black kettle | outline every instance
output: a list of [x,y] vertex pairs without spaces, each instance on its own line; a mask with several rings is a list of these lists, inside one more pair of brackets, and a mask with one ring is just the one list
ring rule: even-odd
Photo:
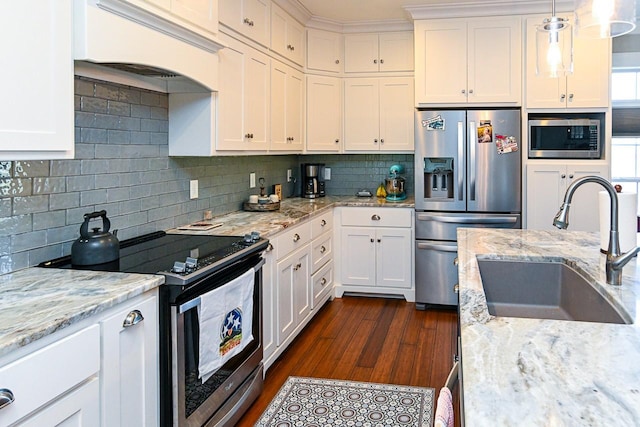
[[[72,265],[94,265],[108,263],[119,259],[119,242],[116,236],[117,232],[109,233],[110,222],[106,215],[107,214],[105,210],[84,214],[84,221],[80,228],[80,238],[73,242],[71,252]],[[102,230],[97,227],[89,231],[89,225],[90,219],[102,217]]]

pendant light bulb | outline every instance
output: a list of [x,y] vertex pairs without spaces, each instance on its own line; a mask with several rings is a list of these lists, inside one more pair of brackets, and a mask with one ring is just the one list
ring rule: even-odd
[[549,76],[554,78],[558,76],[558,71],[561,66],[562,62],[562,54],[561,49],[558,42],[558,33],[554,31],[549,33],[549,44],[546,57],[547,62],[549,69]]

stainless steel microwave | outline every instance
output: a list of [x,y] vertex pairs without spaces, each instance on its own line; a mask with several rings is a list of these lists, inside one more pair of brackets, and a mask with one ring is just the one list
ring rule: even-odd
[[548,158],[565,159],[569,158],[584,159],[601,159],[604,144],[603,131],[604,122],[603,118],[537,118],[533,119],[530,117],[528,123],[528,135],[529,139],[528,158]]

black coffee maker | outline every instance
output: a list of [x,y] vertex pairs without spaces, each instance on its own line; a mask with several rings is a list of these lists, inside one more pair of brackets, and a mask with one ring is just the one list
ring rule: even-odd
[[307,198],[311,198],[311,199],[325,196],[324,168],[324,164],[312,163],[301,164],[301,187],[301,197]]

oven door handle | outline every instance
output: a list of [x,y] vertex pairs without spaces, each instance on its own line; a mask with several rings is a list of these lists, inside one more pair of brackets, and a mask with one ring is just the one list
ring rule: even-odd
[[[178,306],[178,313],[181,314],[191,309],[200,305],[201,301],[200,296],[190,300]],[[261,269],[264,264],[266,260],[262,259],[253,267],[254,273]]]

